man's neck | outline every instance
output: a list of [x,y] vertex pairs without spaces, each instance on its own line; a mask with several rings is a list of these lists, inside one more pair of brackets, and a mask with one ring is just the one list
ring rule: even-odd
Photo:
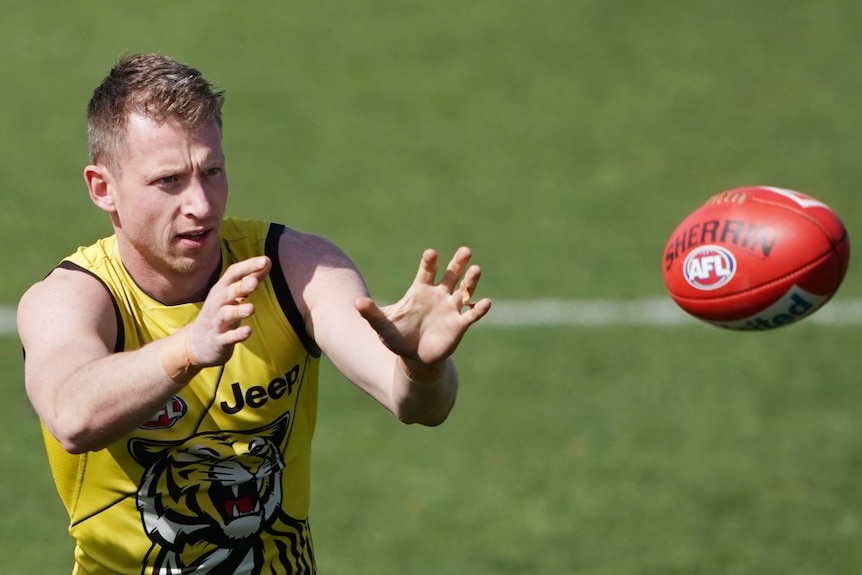
[[202,302],[222,273],[222,258],[220,250],[217,256],[212,257],[211,264],[187,271],[163,269],[153,265],[133,250],[123,249],[123,244],[119,243],[120,257],[123,264],[132,279],[139,288],[152,298],[166,305],[177,305],[185,303]]

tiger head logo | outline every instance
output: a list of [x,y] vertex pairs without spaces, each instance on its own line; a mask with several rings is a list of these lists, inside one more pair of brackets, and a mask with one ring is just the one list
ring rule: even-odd
[[202,433],[181,442],[162,442],[136,438],[129,441],[128,448],[133,458],[145,469],[137,493],[137,504],[146,533],[153,542],[158,572],[165,571],[165,567],[201,565],[205,558],[210,564],[216,556],[227,557],[234,548],[251,557],[260,534],[276,519],[282,500],[281,476],[284,465],[281,449],[285,440],[289,414],[266,427],[246,432],[224,432]]

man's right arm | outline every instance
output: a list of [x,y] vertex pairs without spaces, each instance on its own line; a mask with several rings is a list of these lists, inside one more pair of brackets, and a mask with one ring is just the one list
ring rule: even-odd
[[252,329],[241,321],[254,313],[254,305],[245,298],[255,291],[271,266],[267,257],[257,257],[232,264],[210,290],[195,321],[174,333],[135,350],[114,352],[118,326],[111,296],[100,282],[89,274],[57,268],[44,280],[30,288],[21,299],[18,309],[18,331],[25,351],[25,384],[28,397],[51,434],[72,454],[102,449],[147,421],[203,367],[221,365],[232,355],[234,345],[250,337]]
[[164,405],[183,385],[168,376],[161,360],[165,352],[187,345],[182,331],[134,351],[114,353],[118,327],[111,296],[98,280],[85,273],[57,268],[47,278],[31,287],[23,296],[18,307],[18,332],[25,352],[25,384],[28,397],[51,434],[72,454],[101,449],[146,421]]

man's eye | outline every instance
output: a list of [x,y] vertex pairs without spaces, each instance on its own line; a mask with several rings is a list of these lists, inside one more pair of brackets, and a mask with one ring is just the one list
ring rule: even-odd
[[178,180],[177,176],[173,175],[169,175],[171,176],[165,176],[157,179],[156,182],[157,183],[161,185],[168,185],[174,183]]
[[204,174],[208,176],[212,176],[217,175],[221,173],[222,169],[221,167],[212,167],[205,170]]

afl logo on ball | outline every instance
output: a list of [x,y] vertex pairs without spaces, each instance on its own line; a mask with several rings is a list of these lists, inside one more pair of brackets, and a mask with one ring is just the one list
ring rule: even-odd
[[722,247],[714,245],[705,245],[697,248],[688,254],[684,262],[684,275],[687,282],[695,288],[706,291],[715,290],[727,284],[734,276],[736,269],[736,260],[730,251]]

